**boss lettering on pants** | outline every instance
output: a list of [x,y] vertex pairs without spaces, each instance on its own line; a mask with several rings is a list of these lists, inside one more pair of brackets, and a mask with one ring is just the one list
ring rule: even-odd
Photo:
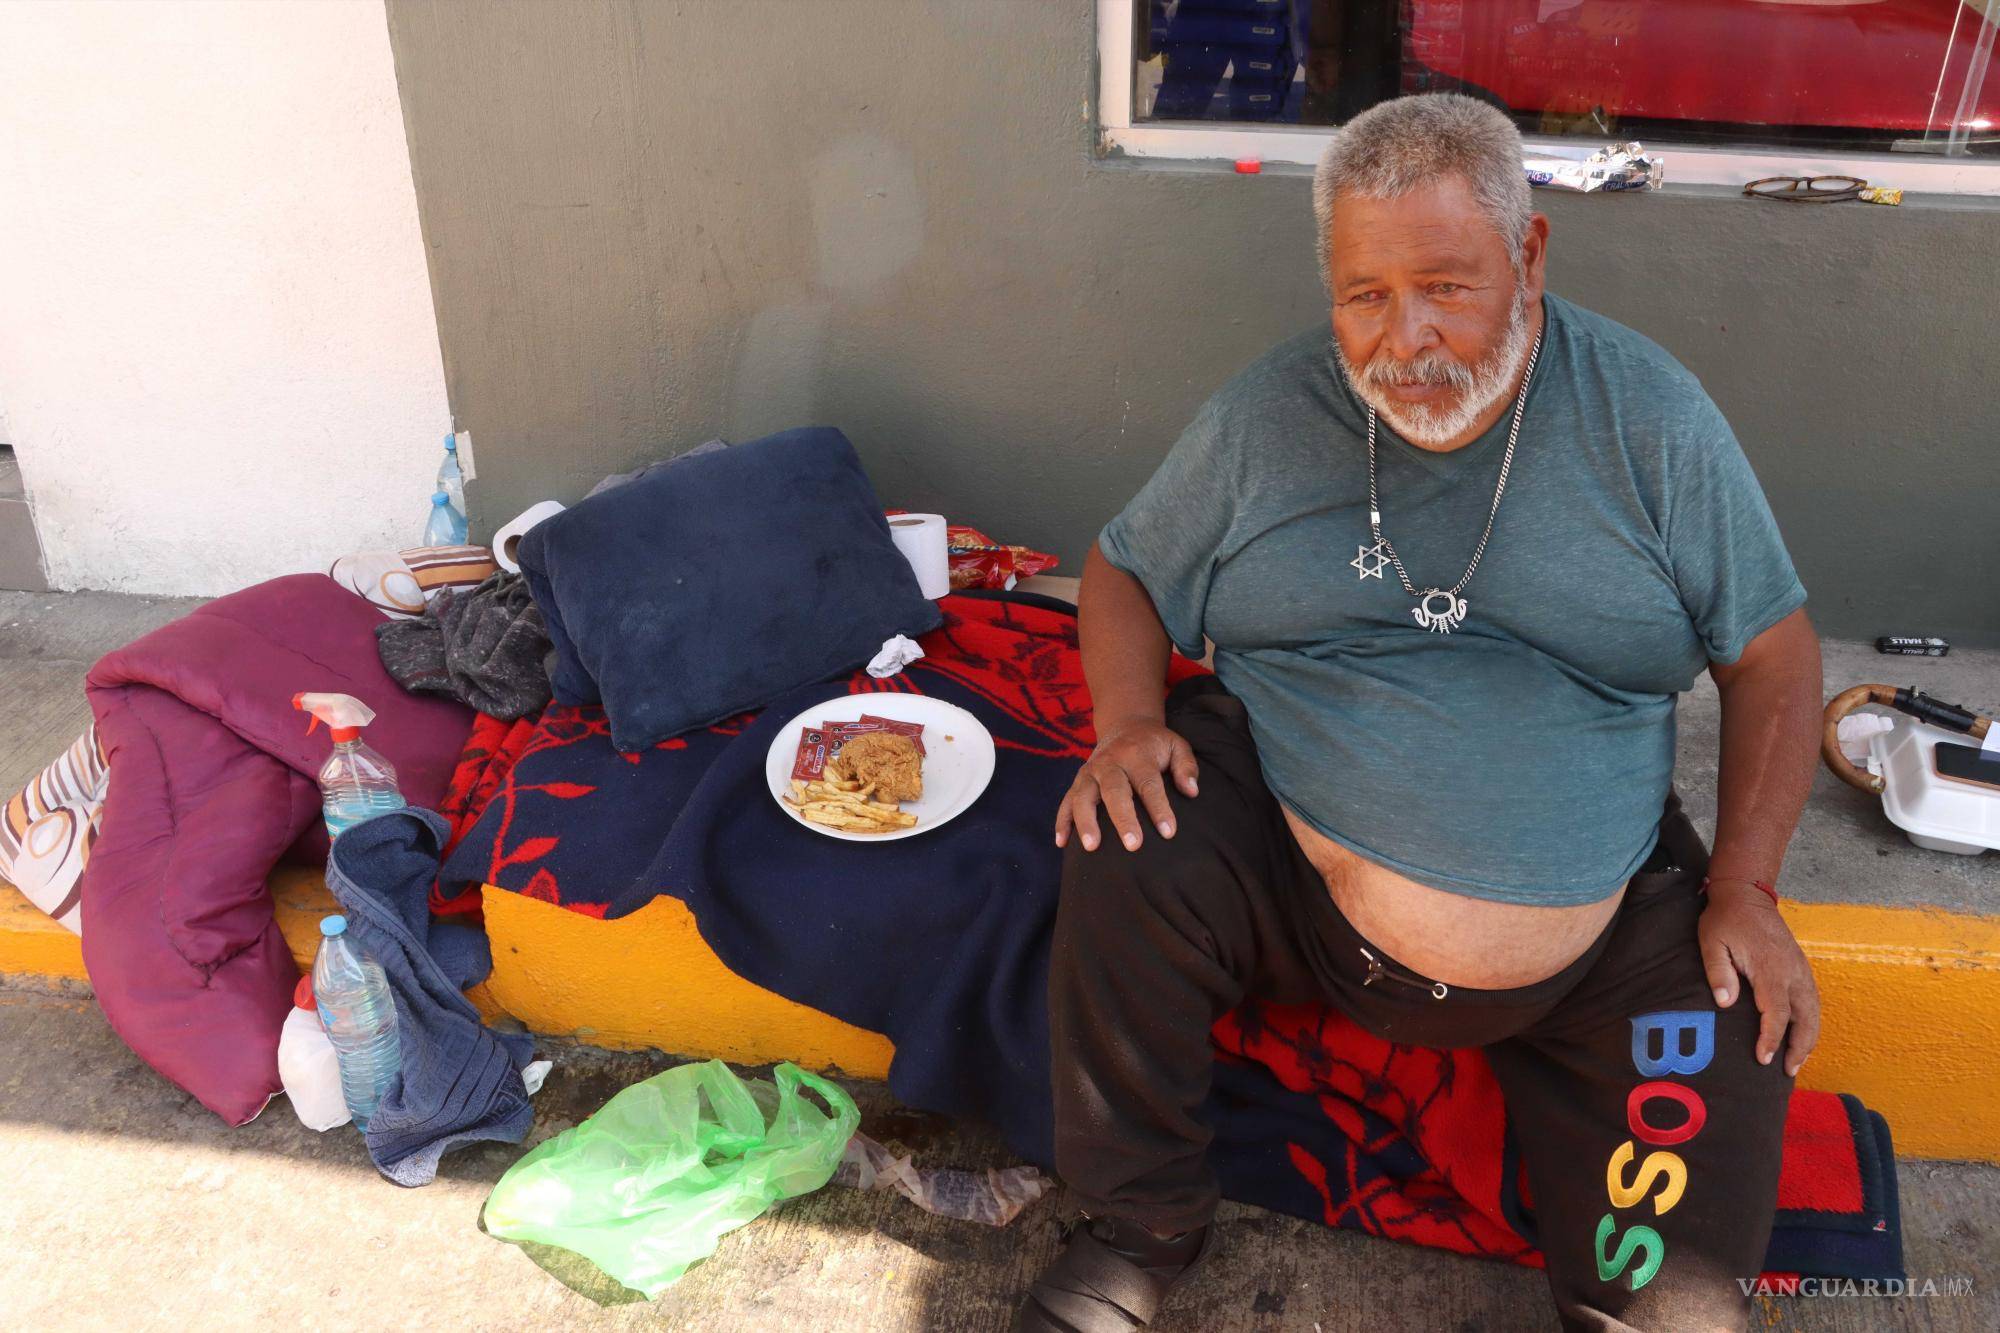
[[[1667,1257],[1667,1243],[1656,1229],[1639,1222],[1621,1229],[1617,1211],[1651,1208],[1651,1217],[1662,1217],[1680,1203],[1689,1183],[1685,1161],[1672,1148],[1692,1140],[1706,1124],[1707,1109],[1700,1095],[1686,1084],[1670,1081],[1671,1076],[1690,1078],[1706,1068],[1715,1054],[1715,1012],[1678,1010],[1641,1015],[1632,1019],[1632,1060],[1641,1081],[1626,1099],[1629,1137],[1615,1148],[1605,1168],[1606,1190],[1612,1210],[1598,1221],[1595,1240],[1598,1277],[1606,1283],[1623,1278],[1634,1292],[1656,1277]],[[1641,1144],[1652,1150],[1639,1157]]]

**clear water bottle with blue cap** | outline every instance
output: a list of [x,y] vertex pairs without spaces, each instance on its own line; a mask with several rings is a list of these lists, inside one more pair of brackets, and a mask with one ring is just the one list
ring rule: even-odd
[[382,968],[347,936],[347,918],[336,914],[321,920],[322,937],[312,970],[313,993],[323,1024],[336,1053],[343,1096],[356,1126],[365,1131],[380,1101],[400,1074],[400,1048],[394,997]]
[[443,489],[433,493],[431,501],[432,508],[425,528],[421,545],[426,546],[460,545],[466,543],[468,532],[467,520],[464,515],[452,509],[449,496]]
[[458,456],[456,435],[448,433],[443,437],[445,456],[437,473],[435,489],[446,493],[451,507],[463,522],[468,514],[463,485],[463,477]]

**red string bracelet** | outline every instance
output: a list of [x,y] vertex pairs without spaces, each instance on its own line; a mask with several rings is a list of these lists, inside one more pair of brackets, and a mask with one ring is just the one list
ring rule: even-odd
[[[1749,883],[1767,895],[1775,906],[1779,903],[1779,898],[1775,885],[1767,881],[1734,877],[1724,877],[1723,882],[1734,882]],[[1713,880],[1705,877],[1702,884],[1703,890],[1706,894]]]

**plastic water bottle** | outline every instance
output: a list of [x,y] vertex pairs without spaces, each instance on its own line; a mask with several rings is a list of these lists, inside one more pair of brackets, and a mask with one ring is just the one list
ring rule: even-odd
[[467,521],[464,515],[452,509],[449,494],[439,489],[432,496],[432,507],[424,532],[421,544],[425,546],[444,546],[465,544],[468,533]]
[[295,1004],[282,1027],[278,1053],[279,1077],[295,1113],[306,1127],[321,1132],[349,1122],[351,1117],[342,1085],[338,1057],[324,1028],[309,978],[301,978],[295,990]]
[[407,805],[398,787],[395,770],[385,758],[358,738],[350,741],[336,741],[333,753],[319,775],[322,791],[323,815],[331,837],[336,837],[354,824]]
[[347,918],[334,914],[321,920],[322,938],[312,971],[313,991],[324,1027],[337,1056],[343,1097],[357,1127],[364,1131],[380,1100],[400,1072],[400,1048],[394,1000],[383,970],[346,937]]
[[462,473],[458,457],[456,435],[447,433],[444,437],[445,457],[437,473],[435,489],[446,493],[451,506],[463,521],[468,512],[466,507]]
[[323,721],[330,727],[334,743],[332,753],[317,775],[322,792],[323,815],[330,837],[336,837],[356,823],[405,806],[393,764],[361,739],[361,729],[374,719],[373,711],[352,696],[330,693],[302,693],[293,697],[294,707],[313,715],[308,734]]

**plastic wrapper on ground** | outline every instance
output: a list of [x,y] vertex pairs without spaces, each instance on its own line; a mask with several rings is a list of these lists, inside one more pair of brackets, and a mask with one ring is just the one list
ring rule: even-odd
[[862,1190],[893,1190],[924,1210],[941,1217],[1003,1227],[1051,1189],[1051,1181],[1031,1165],[978,1171],[949,1168],[919,1168],[910,1157],[898,1155],[858,1131],[850,1141],[833,1182]]

